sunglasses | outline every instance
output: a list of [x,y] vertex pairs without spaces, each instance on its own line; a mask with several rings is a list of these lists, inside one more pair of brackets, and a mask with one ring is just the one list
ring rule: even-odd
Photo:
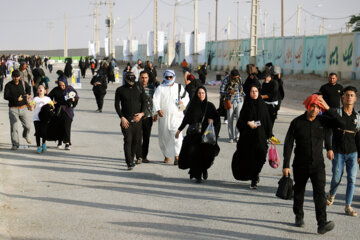
[[172,79],[174,77],[172,76],[167,76],[164,78],[168,79]]

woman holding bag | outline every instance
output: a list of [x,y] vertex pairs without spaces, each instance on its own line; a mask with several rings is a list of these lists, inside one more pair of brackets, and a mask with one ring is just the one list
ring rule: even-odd
[[271,120],[265,103],[259,95],[259,87],[254,85],[250,89],[250,94],[246,97],[245,102],[240,113],[240,117],[237,123],[237,127],[240,133],[240,138],[237,144],[237,149],[233,155],[232,164],[232,170],[234,178],[242,181],[251,180],[251,189],[256,189],[259,181],[259,175],[266,160],[267,150],[268,148],[267,141],[271,136]]
[[181,131],[189,124],[188,130],[183,142],[179,158],[179,169],[185,169],[190,168],[189,175],[190,173],[190,179],[196,178],[197,182],[201,183],[203,178],[205,181],[208,177],[207,169],[211,166],[220,149],[216,142],[214,145],[202,142],[202,136],[209,124],[214,124],[216,136],[218,136],[220,129],[220,117],[213,103],[207,101],[207,93],[206,88],[201,86],[197,89],[196,94],[190,103],[189,107],[179,128],[174,137],[178,138]]

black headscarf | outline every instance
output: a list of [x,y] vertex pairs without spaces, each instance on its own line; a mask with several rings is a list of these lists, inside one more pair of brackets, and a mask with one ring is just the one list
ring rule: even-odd
[[[188,110],[186,112],[185,116],[191,117],[189,118],[190,122],[194,121],[195,122],[201,122],[201,120],[204,115],[208,104],[207,95],[207,91],[205,87],[201,86],[199,87],[198,87],[194,96],[191,100]],[[203,89],[205,92],[205,98],[202,102],[197,95],[200,89]]]
[[247,126],[247,122],[250,121],[260,121],[265,130],[266,137],[270,138],[271,134],[271,123],[269,113],[266,104],[261,97],[259,87],[256,85],[252,85],[250,88],[250,92],[252,87],[258,88],[259,94],[257,99],[252,99],[249,94],[245,99],[244,104],[241,110],[240,115],[240,119],[237,124],[237,126],[240,130],[240,132],[243,127]]

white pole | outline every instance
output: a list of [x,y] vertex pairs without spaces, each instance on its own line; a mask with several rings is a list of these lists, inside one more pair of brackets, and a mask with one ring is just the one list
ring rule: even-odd
[[258,0],[252,0],[251,15],[251,22],[250,41],[250,63],[255,64],[256,64],[257,46],[257,42],[258,36],[257,32],[258,24]]
[[129,20],[129,55],[132,56],[132,40],[133,36],[131,35],[133,35],[132,30],[132,15],[130,15]]
[[158,1],[156,0],[154,0],[154,32],[154,61],[157,61],[158,59],[158,10],[157,5]]
[[68,57],[68,50],[67,35],[67,25],[66,18],[66,14],[64,14],[64,57]]
[[95,48],[96,56],[99,56],[100,52],[99,38],[98,19],[98,4],[96,1],[95,6],[95,19],[94,24],[95,32],[94,30],[95,36],[94,35]]
[[301,7],[302,6],[298,5],[297,10],[297,19],[296,32],[296,36],[299,36],[300,34],[300,29],[301,13]]
[[227,40],[230,40],[230,29],[231,25],[230,27],[231,21],[230,16],[228,16],[227,32]]

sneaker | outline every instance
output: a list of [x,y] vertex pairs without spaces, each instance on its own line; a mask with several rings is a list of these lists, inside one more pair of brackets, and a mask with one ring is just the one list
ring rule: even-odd
[[62,144],[58,144],[57,147],[59,149],[63,148],[62,147]]
[[336,224],[332,221],[329,221],[319,226],[317,232],[320,234],[325,234],[325,233],[330,231],[334,229],[335,225]]
[[231,139],[230,138],[229,143],[233,143],[234,141],[235,140]]
[[357,212],[350,206],[346,206],[345,209],[345,213],[346,215],[356,217],[357,216]]
[[224,120],[224,124],[228,124],[228,120]]
[[334,203],[335,195],[332,195],[329,193],[326,198],[327,206],[330,206]]
[[257,189],[257,181],[256,180],[252,180],[251,182],[250,189],[254,189],[253,190]]
[[42,151],[45,152],[46,152],[47,148],[46,149],[46,144],[42,144]]
[[38,147],[36,151],[39,155],[42,151],[42,148],[40,147]]
[[70,150],[71,149],[69,144],[65,144],[65,150]]
[[136,161],[136,164],[141,164],[142,162],[142,158],[138,158]]
[[295,226],[298,227],[304,227],[304,222],[303,218],[297,217],[295,219]]
[[13,145],[11,148],[11,150],[15,150],[14,151],[18,149],[18,146]]

